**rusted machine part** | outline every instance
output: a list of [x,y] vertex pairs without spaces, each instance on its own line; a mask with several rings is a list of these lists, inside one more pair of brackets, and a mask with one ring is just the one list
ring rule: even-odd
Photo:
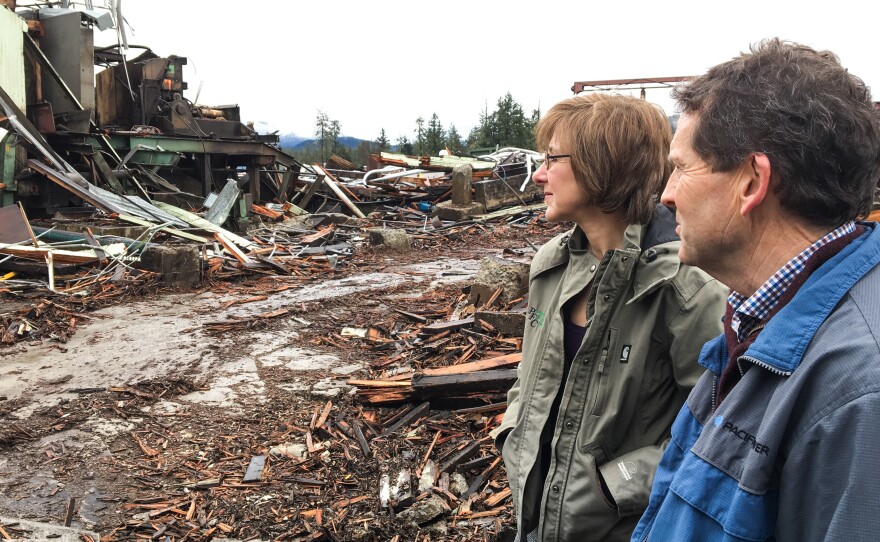
[[200,116],[207,118],[221,118],[225,119],[225,112],[218,109],[214,109],[206,107],[196,107],[195,110]]

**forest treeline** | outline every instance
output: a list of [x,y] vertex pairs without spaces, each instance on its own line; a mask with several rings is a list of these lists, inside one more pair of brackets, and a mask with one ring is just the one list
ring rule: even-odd
[[533,110],[529,116],[509,92],[497,100],[495,109],[490,112],[488,106],[479,114],[479,121],[466,137],[460,134],[453,122],[446,126],[434,112],[428,120],[421,116],[416,119],[413,131],[409,134],[399,134],[393,141],[382,127],[374,141],[361,141],[357,146],[349,147],[341,142],[341,124],[323,111],[318,110],[313,142],[303,148],[286,150],[303,163],[324,163],[333,153],[361,166],[366,165],[369,154],[386,151],[419,156],[436,156],[443,148],[457,155],[468,154],[477,150],[494,149],[498,147],[515,147],[534,149],[534,127],[540,117],[540,110]]

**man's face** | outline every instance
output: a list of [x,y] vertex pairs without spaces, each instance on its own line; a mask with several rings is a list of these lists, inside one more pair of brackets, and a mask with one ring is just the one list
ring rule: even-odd
[[661,198],[662,203],[676,209],[677,232],[681,239],[679,257],[683,263],[699,267],[716,276],[714,271],[727,269],[736,253],[736,248],[741,247],[743,233],[736,195],[736,171],[729,173],[715,173],[707,163],[697,155],[692,146],[694,131],[699,120],[698,116],[691,114],[682,114],[679,120],[677,130],[670,147],[670,159],[674,168]]

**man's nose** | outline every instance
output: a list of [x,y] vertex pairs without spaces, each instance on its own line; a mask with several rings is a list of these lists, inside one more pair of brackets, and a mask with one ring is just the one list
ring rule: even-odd
[[675,191],[677,187],[677,182],[674,178],[674,174],[669,178],[663,191],[661,195],[660,200],[662,204],[668,207],[675,207]]

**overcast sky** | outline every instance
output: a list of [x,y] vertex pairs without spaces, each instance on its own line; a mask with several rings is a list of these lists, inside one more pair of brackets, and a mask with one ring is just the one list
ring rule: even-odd
[[[190,88],[184,95],[192,101],[201,82],[201,105],[240,104],[243,121],[254,121],[281,132],[312,137],[318,109],[340,122],[342,134],[374,140],[382,127],[392,142],[403,134],[412,139],[416,117],[430,118],[435,112],[445,127],[453,122],[463,136],[476,124],[486,103],[490,111],[507,91],[530,113],[535,107],[544,110],[569,95],[574,81],[696,75],[744,50],[759,39],[776,36],[836,52],[846,67],[875,89],[875,99],[880,101],[880,54],[876,6],[865,0],[707,1],[570,1],[542,0],[529,2],[445,0],[441,2],[336,0],[291,1],[273,0],[121,0],[130,44],[149,45],[160,57],[174,54],[189,58],[183,74]],[[673,113],[667,90],[648,90],[648,98]],[[96,44],[115,42],[115,31],[96,32]]]

